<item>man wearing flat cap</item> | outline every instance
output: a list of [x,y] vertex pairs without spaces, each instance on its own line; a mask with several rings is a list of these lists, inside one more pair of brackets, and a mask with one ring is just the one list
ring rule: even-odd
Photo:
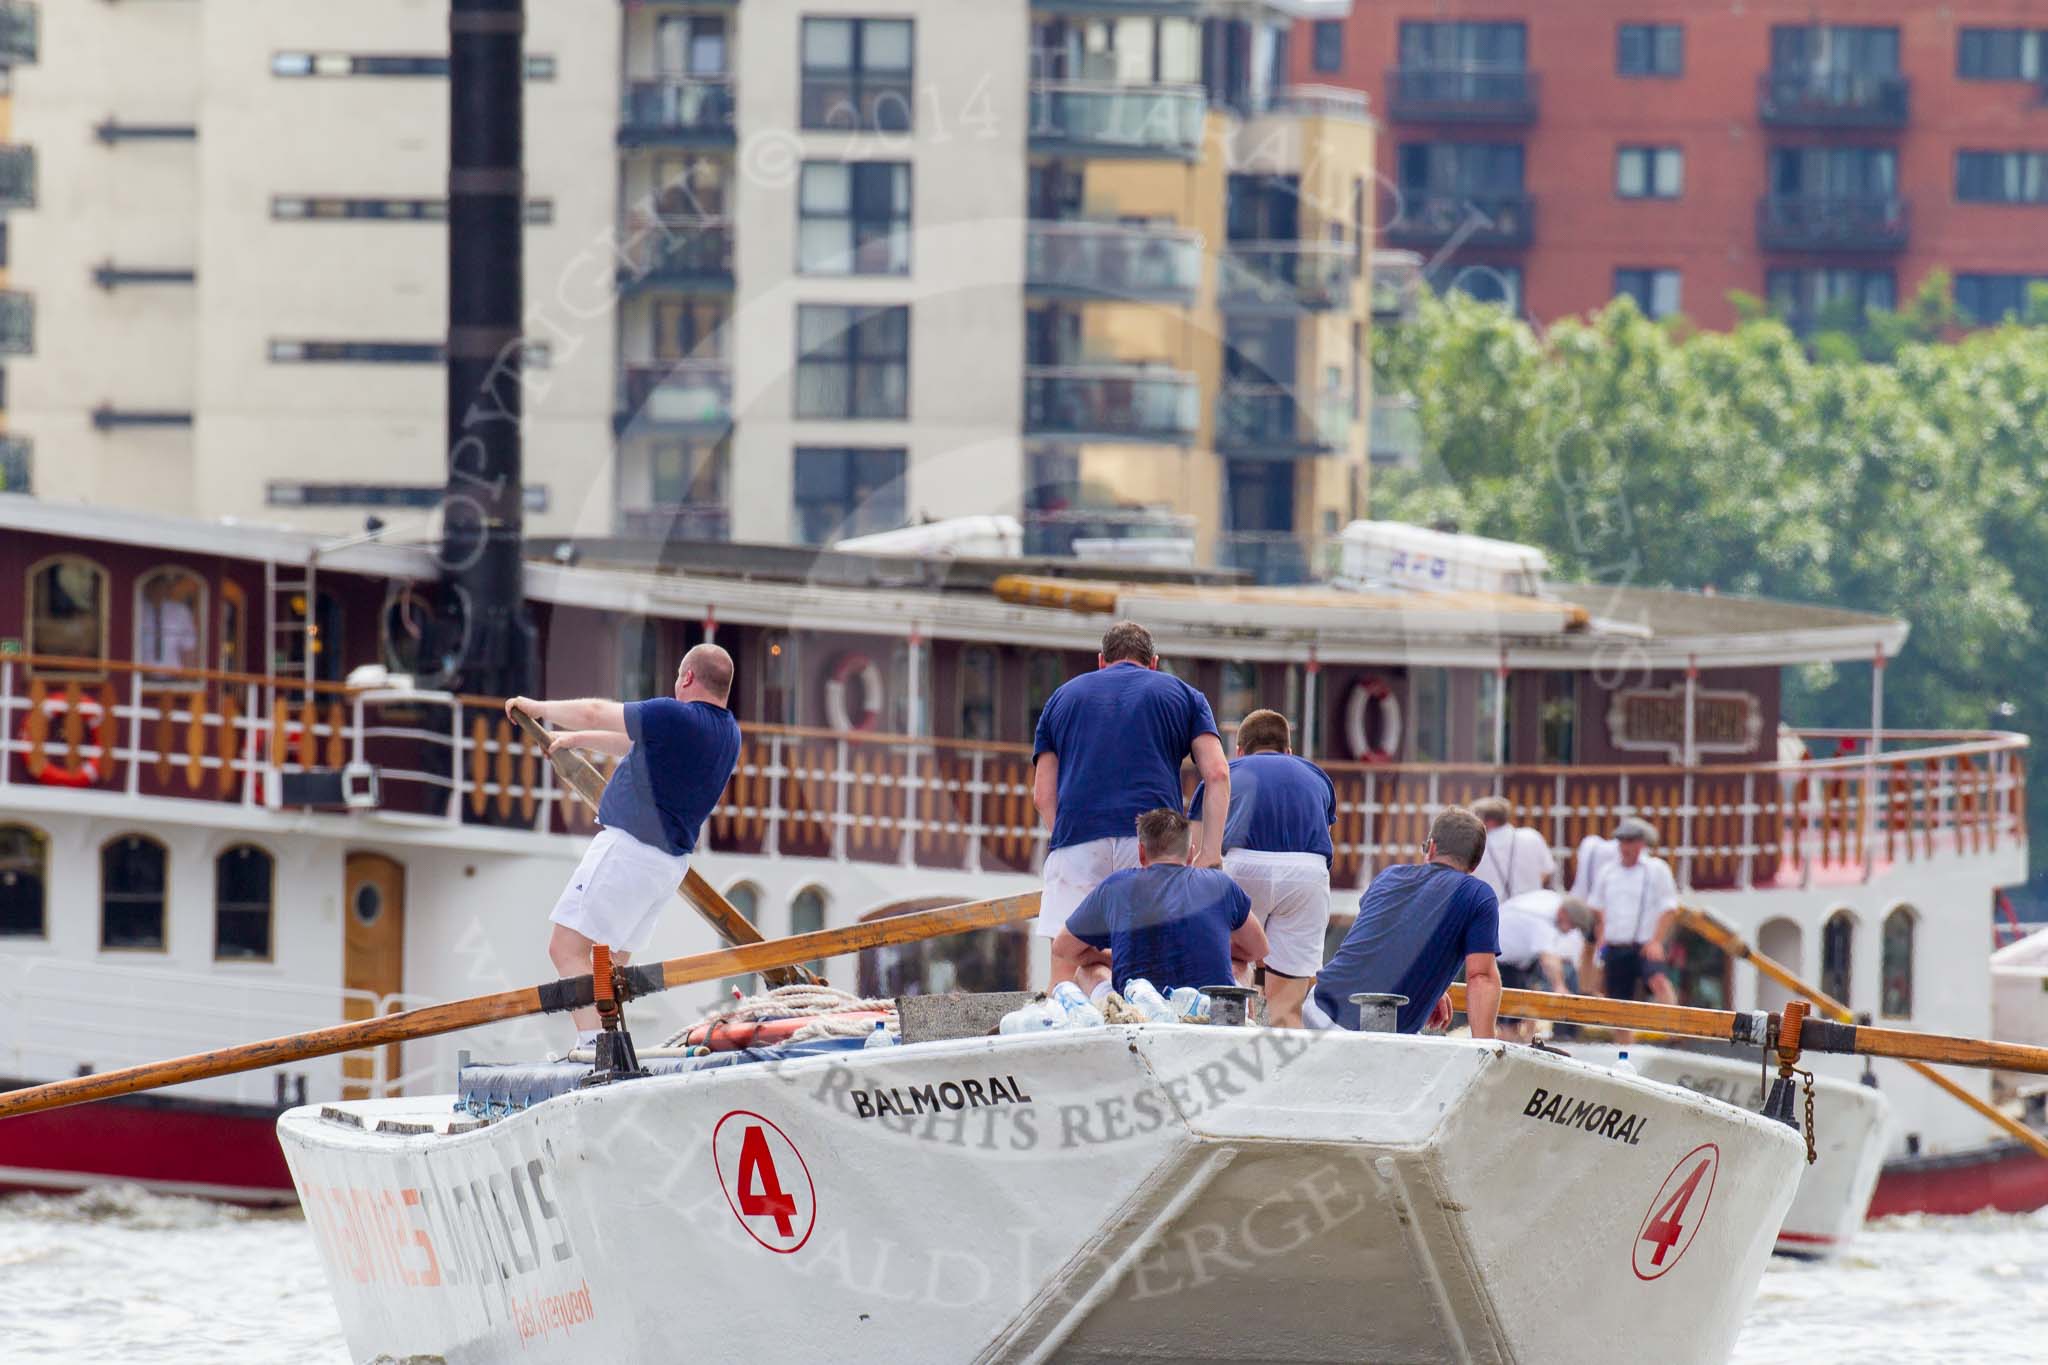
[[1612,831],[1618,854],[1616,861],[1601,869],[1588,900],[1602,916],[1600,959],[1608,997],[1633,1001],[1644,988],[1657,1003],[1675,1004],[1675,994],[1667,974],[1667,946],[1676,922],[1677,892],[1669,864],[1647,852],[1656,839],[1656,830],[1643,820],[1631,817],[1620,820]]

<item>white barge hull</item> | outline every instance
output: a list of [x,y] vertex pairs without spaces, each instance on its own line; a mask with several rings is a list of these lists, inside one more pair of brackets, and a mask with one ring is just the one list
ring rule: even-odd
[[281,1136],[356,1359],[532,1360],[876,1361],[1716,1361],[1727,1356],[1797,1184],[1804,1150],[1790,1129],[1676,1088],[1501,1044],[1391,1036],[1157,1026],[962,1040],[659,1077],[564,1094],[469,1131],[451,1132],[448,1098],[298,1108],[280,1120]]

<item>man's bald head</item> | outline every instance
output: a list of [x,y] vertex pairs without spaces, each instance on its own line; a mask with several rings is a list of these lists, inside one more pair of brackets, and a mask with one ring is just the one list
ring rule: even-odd
[[705,700],[723,706],[727,704],[734,674],[734,661],[725,649],[712,643],[702,643],[690,649],[681,661],[676,681],[675,694],[678,700]]

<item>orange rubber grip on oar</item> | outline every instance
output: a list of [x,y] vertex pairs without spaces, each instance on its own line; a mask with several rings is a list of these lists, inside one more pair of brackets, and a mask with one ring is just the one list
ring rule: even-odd
[[1808,1012],[1807,1001],[1794,1000],[1786,1003],[1782,1012],[1779,1030],[1777,1049],[1782,1066],[1789,1068],[1800,1060],[1803,1024]]
[[594,944],[592,950],[593,980],[593,1002],[602,1013],[607,1007],[616,1007],[613,967],[610,948],[604,944]]

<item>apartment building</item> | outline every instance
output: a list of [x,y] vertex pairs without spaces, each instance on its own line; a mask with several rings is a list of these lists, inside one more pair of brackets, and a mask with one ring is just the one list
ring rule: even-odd
[[1295,78],[1366,90],[1387,124],[1379,162],[1386,242],[1426,254],[1433,283],[1503,299],[1539,320],[1580,312],[1627,293],[1652,315],[1683,314],[1709,327],[1732,324],[1734,291],[1766,298],[1796,324],[1907,298],[1936,267],[1954,274],[1956,301],[1971,318],[1993,321],[2023,302],[2028,282],[2048,276],[2048,12],[2027,0],[1959,0],[1938,6],[1902,0],[1763,0],[1707,5],[1678,0],[1438,0],[1409,4],[1358,0],[1348,17],[1317,22],[1294,54]]
[[[810,0],[803,6],[647,2],[528,8],[526,436],[529,526],[536,532],[813,542],[970,513],[1017,514],[1040,553],[1132,534],[1194,540],[1200,556],[1282,578],[1308,571],[1315,538],[1362,511],[1367,432],[1372,128],[1362,96],[1288,81],[1296,20],[1345,12],[1329,0],[994,0],[976,5]],[[39,453],[20,473],[36,493],[357,532],[374,516],[398,533],[428,524],[443,466],[447,7],[436,0],[366,0],[340,8],[197,0],[179,5],[69,5],[44,12],[39,64],[21,73],[11,136],[59,191],[16,220],[14,276],[35,298],[42,325],[11,371],[13,422]]]

